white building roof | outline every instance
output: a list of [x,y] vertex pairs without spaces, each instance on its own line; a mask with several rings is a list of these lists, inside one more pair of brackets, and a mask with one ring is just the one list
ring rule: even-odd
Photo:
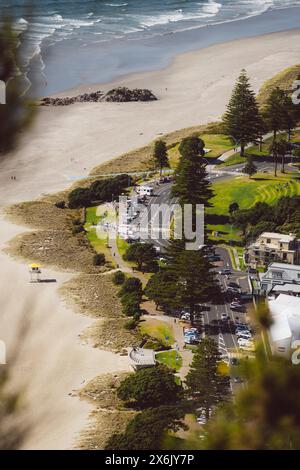
[[295,235],[290,235],[282,234],[274,232],[265,232],[261,234],[259,238],[261,237],[264,238],[271,238],[280,240],[282,242],[286,242],[288,243],[292,241],[296,238]]
[[272,292],[286,292],[299,293],[300,295],[300,285],[298,284],[285,284],[283,285],[276,285],[273,287]]
[[[262,282],[266,280],[272,280],[290,282],[300,283],[300,265],[295,265],[275,262],[270,264],[266,273],[260,273],[260,278]],[[277,275],[278,271],[282,273],[282,275],[279,279]]]
[[280,294],[276,300],[272,300],[269,302],[269,306],[271,314],[273,321],[273,323],[270,329],[270,336],[274,342],[290,338],[291,340],[294,338],[298,338],[300,334],[300,298],[284,294]]

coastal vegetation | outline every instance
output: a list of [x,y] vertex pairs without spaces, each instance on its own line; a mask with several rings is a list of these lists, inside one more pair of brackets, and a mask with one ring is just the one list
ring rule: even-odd
[[157,271],[158,267],[157,258],[157,253],[152,243],[141,243],[138,242],[131,244],[127,247],[123,257],[124,261],[134,262],[138,271],[147,272],[153,272]]
[[68,196],[68,204],[69,208],[74,209],[80,207],[88,207],[96,204],[96,203],[100,204],[106,202],[111,202],[114,198],[117,199],[132,183],[131,177],[125,174],[123,174],[111,178],[96,180],[88,187],[77,187],[70,192]]
[[160,170],[160,175],[162,175],[163,168],[169,168],[170,166],[168,156],[168,151],[167,146],[165,141],[161,139],[160,139],[155,142],[154,147],[154,152],[153,156],[155,164]]
[[240,75],[235,86],[230,100],[228,104],[227,109],[223,117],[223,121],[226,131],[229,136],[232,136],[237,146],[240,146],[240,153],[241,157],[245,157],[245,147],[251,142],[258,140],[260,135],[263,134],[262,129],[263,126],[261,117],[255,95],[250,86],[250,83],[245,70],[243,70]]
[[106,445],[106,449],[113,450],[151,450],[160,448],[165,434],[169,431],[175,432],[180,429],[186,427],[183,421],[185,414],[185,407],[183,401],[183,387],[176,382],[173,372],[167,367],[163,365],[158,365],[154,367],[143,369],[137,371],[126,378],[120,384],[117,390],[117,396],[124,401],[125,405],[143,410],[135,415],[133,419],[128,423],[124,432],[113,434],[108,441]]

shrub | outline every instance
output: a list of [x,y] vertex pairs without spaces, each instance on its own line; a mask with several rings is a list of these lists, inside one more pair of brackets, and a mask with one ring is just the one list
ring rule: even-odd
[[128,316],[132,316],[139,313],[140,311],[140,306],[141,298],[135,293],[127,293],[129,294],[125,294],[122,298],[121,301],[123,308],[123,313]]
[[129,319],[124,325],[124,328],[127,330],[134,330],[136,328],[137,324],[136,320],[133,318]]
[[72,234],[75,235],[79,234],[80,233],[84,232],[84,229],[82,225],[75,225],[72,229]]
[[61,200],[63,201],[59,201],[55,203],[55,206],[60,209],[64,209],[66,206],[66,205],[65,201]]
[[102,253],[98,253],[94,255],[93,260],[93,265],[96,266],[101,266],[105,264],[105,255]]
[[126,402],[134,402],[138,406],[144,407],[145,406],[149,407],[175,403],[179,400],[182,394],[182,388],[176,383],[174,375],[169,368],[163,365],[158,365],[154,367],[138,370],[134,373],[123,380],[117,390],[117,394],[120,399]]
[[76,226],[82,225],[82,221],[81,223],[80,219],[74,219],[72,222],[73,225]]
[[113,276],[113,283],[116,285],[120,285],[124,284],[126,278],[125,274],[121,271],[120,270],[116,272],[115,272]]
[[74,189],[69,195],[69,207],[72,209],[80,207],[87,207],[90,205],[91,201],[91,197],[90,190],[87,188],[82,188],[81,187]]
[[139,278],[133,277],[127,278],[123,285],[120,292],[120,296],[122,296],[127,293],[135,293],[133,292],[139,293],[142,297],[142,283]]

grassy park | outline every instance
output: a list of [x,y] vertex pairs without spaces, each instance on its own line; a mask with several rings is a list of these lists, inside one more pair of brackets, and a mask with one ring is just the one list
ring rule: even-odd
[[[206,155],[206,158],[212,159],[217,158],[224,153],[233,148],[233,143],[231,139],[228,135],[222,134],[204,134],[199,136],[205,143],[205,148],[210,150]],[[171,168],[175,168],[178,162],[180,154],[179,153],[179,144],[177,144],[169,150],[168,154]]]
[[182,358],[180,354],[175,350],[171,350],[169,351],[165,351],[157,353],[155,357],[158,362],[164,364],[173,369],[177,371],[181,369],[182,363]]
[[110,215],[107,211],[103,209],[103,211],[99,210],[99,206],[95,206],[93,207],[88,207],[86,210],[85,223],[84,228],[87,234],[87,238],[94,249],[96,253],[103,253],[107,261],[113,261],[110,250],[108,244],[108,234],[100,238],[97,232],[96,226],[100,221],[105,219],[110,220]]
[[[240,209],[248,209],[258,202],[264,202],[270,205],[274,205],[279,198],[286,196],[294,196],[300,194],[300,180],[295,174],[279,174],[276,178],[269,174],[258,174],[252,179],[243,176],[239,176],[229,180],[214,182],[213,189],[215,194],[211,201],[213,206],[206,211],[210,218],[210,222],[207,226],[208,230],[212,232],[211,237],[214,241],[222,240],[227,244],[231,239],[234,243],[241,241],[241,237],[238,231],[231,225],[226,217],[229,217],[229,205],[234,202],[239,204]],[[218,236],[213,235],[217,230]],[[221,215],[221,222],[219,219]],[[214,224],[214,217],[216,221]]]

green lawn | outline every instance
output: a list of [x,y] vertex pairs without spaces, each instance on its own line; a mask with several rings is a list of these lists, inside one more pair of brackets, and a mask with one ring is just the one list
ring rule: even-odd
[[[231,139],[229,136],[222,134],[206,134],[198,136],[203,139],[205,143],[205,147],[211,151],[206,154],[206,158],[216,158],[218,157],[227,151],[233,148],[233,144]],[[178,143],[177,145],[171,148],[168,153],[171,167],[172,168],[176,167],[180,155],[178,149],[179,145]]]
[[[242,238],[238,231],[233,225],[228,223],[223,225],[219,224],[215,225],[209,224],[207,224],[207,228],[210,233],[211,233],[210,238],[211,240],[216,241],[220,240],[221,239],[228,243],[231,241],[237,242],[241,242]],[[218,232],[218,236],[216,238],[215,233]]]
[[292,196],[300,194],[300,181],[297,176],[290,173],[283,174],[279,174],[276,178],[271,175],[258,173],[252,179],[242,176],[235,177],[229,180],[216,182],[212,185],[215,195],[211,201],[213,207],[208,209],[208,213],[223,215],[229,215],[229,205],[233,202],[237,202],[242,210],[252,207],[256,202],[265,202],[271,205],[275,203],[278,199],[284,196]]
[[108,218],[111,216],[108,212],[99,210],[99,205],[94,207],[90,207],[86,209],[86,219],[84,227],[87,233],[87,237],[95,252],[104,254],[107,261],[113,262],[113,258],[110,251],[108,244],[108,235],[104,234],[104,235],[100,237],[96,230],[95,226],[101,219]]
[[172,345],[174,342],[174,336],[173,327],[166,322],[150,318],[140,323],[140,331],[142,335],[147,335],[160,341],[165,345],[168,346]]
[[176,351],[174,350],[169,350],[171,351],[166,351],[157,353],[155,357],[158,362],[164,364],[173,369],[177,371],[182,367],[182,358],[180,354]]
[[[269,156],[269,152],[268,148],[270,144],[270,139],[264,143],[262,147],[262,150],[260,151],[258,146],[255,145],[247,149],[246,150],[246,156],[250,156],[255,160],[253,161],[258,160],[262,157],[265,157],[264,158]],[[246,158],[245,157],[241,157],[240,152],[238,152],[233,155],[229,157],[226,161],[220,164],[220,167],[226,167],[238,164],[244,163],[246,162]]]
[[[265,202],[271,206],[279,199],[284,196],[292,196],[300,194],[300,180],[295,174],[279,174],[276,179],[272,175],[266,174],[257,174],[252,179],[242,176],[238,176],[229,180],[214,182],[213,187],[215,195],[210,202],[214,205],[207,210],[207,214],[223,216],[229,216],[229,205],[234,202],[238,202],[240,209],[248,209],[258,202]],[[211,233],[210,238],[215,241],[219,241],[227,243],[231,240],[235,242],[241,241],[241,234],[229,223],[221,224],[216,221],[216,224],[208,224],[207,227]],[[213,236],[213,231],[219,231],[218,237]]]

